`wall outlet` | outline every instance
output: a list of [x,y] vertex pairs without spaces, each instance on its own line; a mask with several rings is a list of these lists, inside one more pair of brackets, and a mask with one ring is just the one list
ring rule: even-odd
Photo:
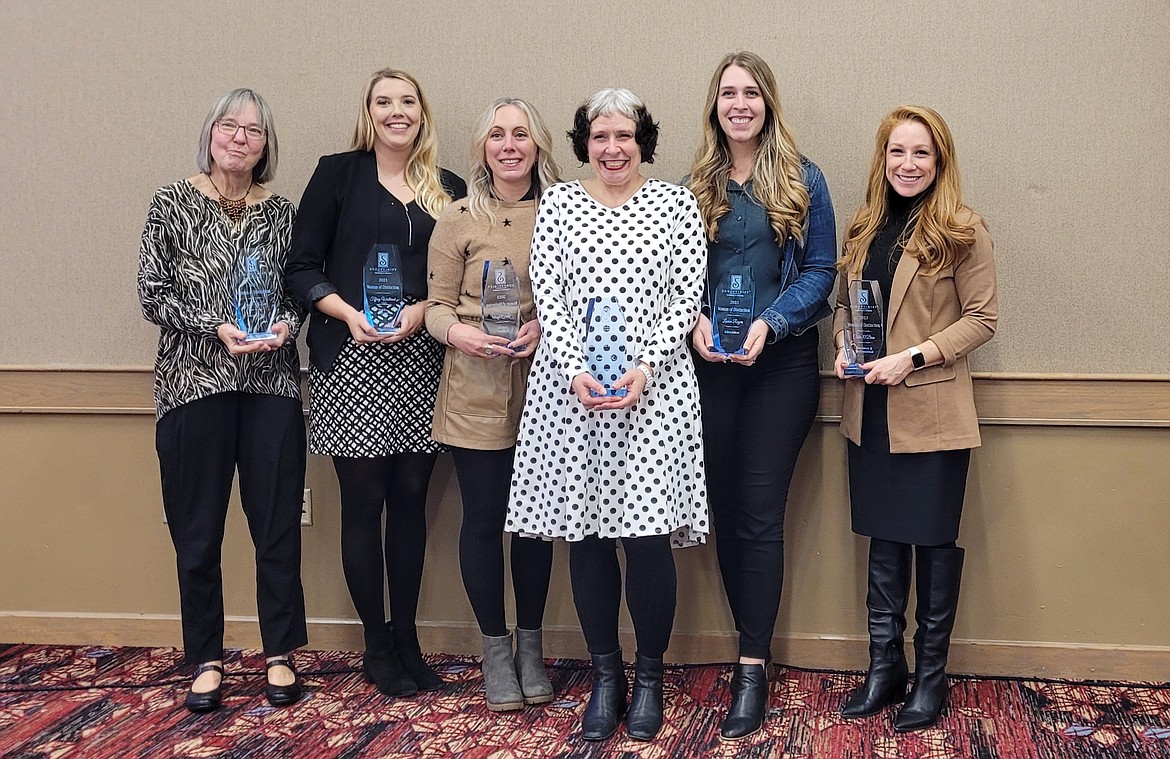
[[304,491],[300,524],[303,526],[310,526],[313,524],[312,517],[312,502],[311,489],[306,488]]

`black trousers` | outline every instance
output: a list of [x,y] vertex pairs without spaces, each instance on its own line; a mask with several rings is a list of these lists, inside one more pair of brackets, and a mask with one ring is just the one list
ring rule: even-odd
[[[633,623],[639,655],[660,659],[668,648],[676,609],[677,576],[669,535],[620,539],[626,561],[625,585],[627,606]],[[619,648],[618,619],[622,592],[622,576],[616,553],[617,540],[592,536],[570,544],[570,577],[575,605],[590,654],[601,655],[612,653]]]
[[[459,545],[460,568],[465,589],[483,635],[498,637],[507,634],[504,593],[504,528],[513,466],[514,446],[501,450],[477,450],[454,447],[451,450],[460,487],[463,514]],[[541,629],[548,591],[553,555],[552,541],[512,536],[510,542],[510,567],[516,606],[517,627],[528,630]]]
[[707,362],[695,356],[702,406],[707,484],[719,562],[725,590],[740,639],[740,656],[768,659],[782,592],[784,571],[784,525],[789,487],[798,456],[812,425],[819,401],[816,330],[766,346],[752,367]]
[[209,396],[176,407],[159,420],[156,429],[156,448],[160,464],[164,510],[176,553],[185,655],[188,663],[199,663],[222,658],[224,621],[221,549],[234,473],[238,469],[241,501],[255,549],[257,607],[265,656],[277,656],[307,644],[304,598],[300,575],[301,546],[300,517],[304,486],[306,453],[305,429],[300,399],[229,391]]

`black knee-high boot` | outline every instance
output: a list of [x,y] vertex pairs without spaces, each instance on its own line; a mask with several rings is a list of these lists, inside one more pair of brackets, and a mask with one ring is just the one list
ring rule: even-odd
[[895,730],[899,732],[911,731],[930,726],[936,722],[947,699],[948,691],[948,680],[945,669],[949,651],[950,639],[956,615],[964,556],[964,550],[956,547],[932,547],[918,546],[917,551],[916,583],[917,603],[916,619],[917,627],[914,637],[916,659],[914,684],[904,706],[895,718]]
[[904,697],[908,678],[908,670],[904,650],[905,613],[909,593],[912,546],[905,544],[871,538],[868,569],[868,590],[866,602],[868,614],[870,664],[864,684],[852,694],[842,709],[842,715],[848,719],[870,716]]

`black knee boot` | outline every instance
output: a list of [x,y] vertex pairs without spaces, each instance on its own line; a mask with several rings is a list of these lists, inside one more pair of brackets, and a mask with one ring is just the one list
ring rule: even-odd
[[634,683],[630,706],[626,721],[627,735],[632,739],[644,741],[652,740],[658,733],[663,723],[663,659],[646,657],[640,654],[636,656]]
[[605,740],[612,736],[617,730],[626,711],[627,686],[621,650],[619,649],[611,653],[602,655],[591,655],[593,669],[590,699],[582,718],[582,737],[586,740]]
[[871,539],[869,556],[867,606],[868,616],[870,664],[864,684],[852,694],[842,709],[842,715],[848,719],[870,716],[904,697],[908,678],[908,671],[904,648],[905,611],[909,592],[912,547],[907,544]]
[[917,604],[916,618],[917,626],[914,638],[916,658],[915,681],[910,694],[895,720],[895,731],[905,732],[928,727],[936,722],[947,699],[948,691],[948,679],[945,671],[958,600],[964,554],[964,550],[956,547],[943,548],[919,546],[917,550],[916,582]]

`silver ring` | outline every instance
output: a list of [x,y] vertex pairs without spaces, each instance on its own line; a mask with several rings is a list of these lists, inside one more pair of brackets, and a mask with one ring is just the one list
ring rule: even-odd
[[489,344],[489,345],[485,346],[484,351],[485,355],[490,356],[494,354],[494,350],[493,346]]

